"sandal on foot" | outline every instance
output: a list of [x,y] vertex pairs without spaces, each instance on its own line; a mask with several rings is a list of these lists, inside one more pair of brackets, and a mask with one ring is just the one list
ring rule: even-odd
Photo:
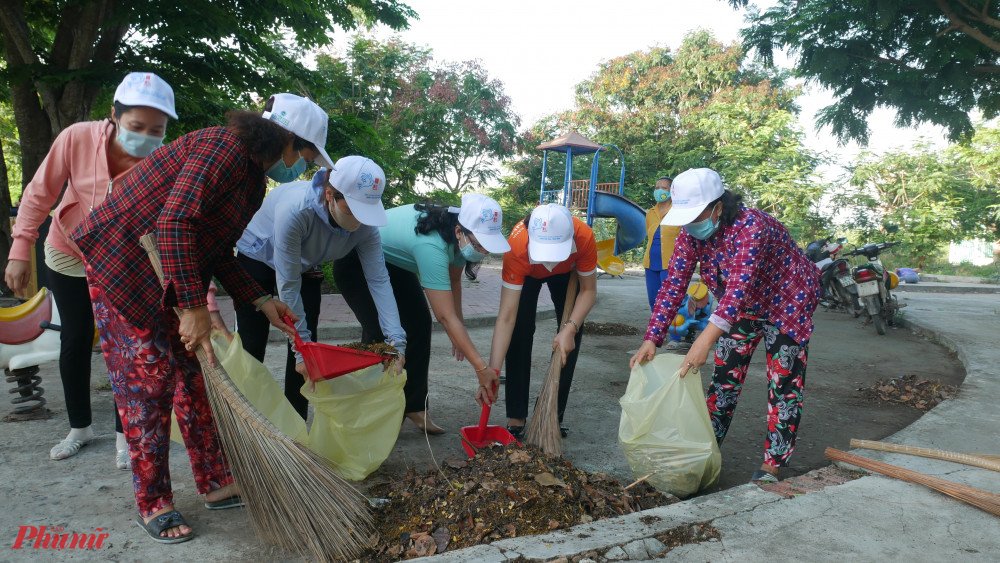
[[776,476],[766,471],[762,470],[755,471],[750,480],[751,483],[756,483],[769,484],[776,483],[780,480]]
[[231,497],[217,501],[206,501],[204,506],[208,509],[213,510],[220,510],[244,507],[245,503],[239,495],[235,495]]
[[560,424],[560,433],[562,438],[566,438],[568,435],[569,431],[569,427],[563,424]]
[[521,439],[523,436],[525,430],[525,426],[521,425],[522,426],[508,425],[507,424],[506,428],[509,433],[517,439]]
[[61,460],[76,455],[82,447],[90,443],[90,439],[85,441],[70,438],[66,438],[50,450],[50,459],[55,460]]
[[117,451],[115,461],[117,469],[122,470],[131,470],[131,462],[129,454],[127,449],[119,449]]
[[141,516],[136,519],[136,523],[147,532],[152,539],[160,543],[172,544],[187,541],[194,537],[194,532],[192,531],[178,537],[161,536],[160,534],[168,529],[181,526],[188,526],[182,515],[177,511],[170,511],[154,518],[148,523],[144,522]]

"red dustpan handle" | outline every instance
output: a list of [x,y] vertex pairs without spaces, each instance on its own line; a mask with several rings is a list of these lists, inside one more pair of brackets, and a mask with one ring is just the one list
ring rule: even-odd
[[[295,331],[294,343],[296,347],[299,351],[301,353],[304,344],[299,335],[297,331]],[[294,329],[295,325],[291,319],[291,317],[287,315],[282,315],[281,319],[283,322]]]
[[[485,439],[486,427],[491,411],[491,404],[487,402],[484,402],[478,427],[479,435],[479,440],[481,441]],[[493,393],[496,393],[497,386],[495,382],[493,385]],[[498,373],[498,370],[493,370]]]

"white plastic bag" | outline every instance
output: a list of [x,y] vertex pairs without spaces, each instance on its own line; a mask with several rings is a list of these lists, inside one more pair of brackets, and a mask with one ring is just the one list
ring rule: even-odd
[[632,370],[626,392],[620,400],[622,411],[619,432],[619,442],[636,479],[652,473],[647,481],[657,489],[683,498],[712,485],[718,480],[721,467],[721,456],[712,427],[702,389],[699,372],[692,370],[682,379],[678,372],[684,357],[676,354],[660,354],[644,365],[637,364]]

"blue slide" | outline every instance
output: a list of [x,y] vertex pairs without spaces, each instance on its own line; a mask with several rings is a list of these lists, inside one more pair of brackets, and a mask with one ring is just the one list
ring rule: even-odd
[[613,218],[617,220],[616,238],[617,244],[616,255],[641,245],[646,238],[645,225],[645,217],[646,211],[627,198],[611,193],[598,191],[594,193],[593,218]]

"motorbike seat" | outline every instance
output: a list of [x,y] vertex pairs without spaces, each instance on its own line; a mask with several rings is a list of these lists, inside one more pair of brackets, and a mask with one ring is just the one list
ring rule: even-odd
[[43,287],[37,294],[25,303],[9,308],[0,308],[0,344],[9,345],[17,345],[33,341],[45,331],[39,324],[43,321],[50,321],[52,316],[53,302],[51,293]]

